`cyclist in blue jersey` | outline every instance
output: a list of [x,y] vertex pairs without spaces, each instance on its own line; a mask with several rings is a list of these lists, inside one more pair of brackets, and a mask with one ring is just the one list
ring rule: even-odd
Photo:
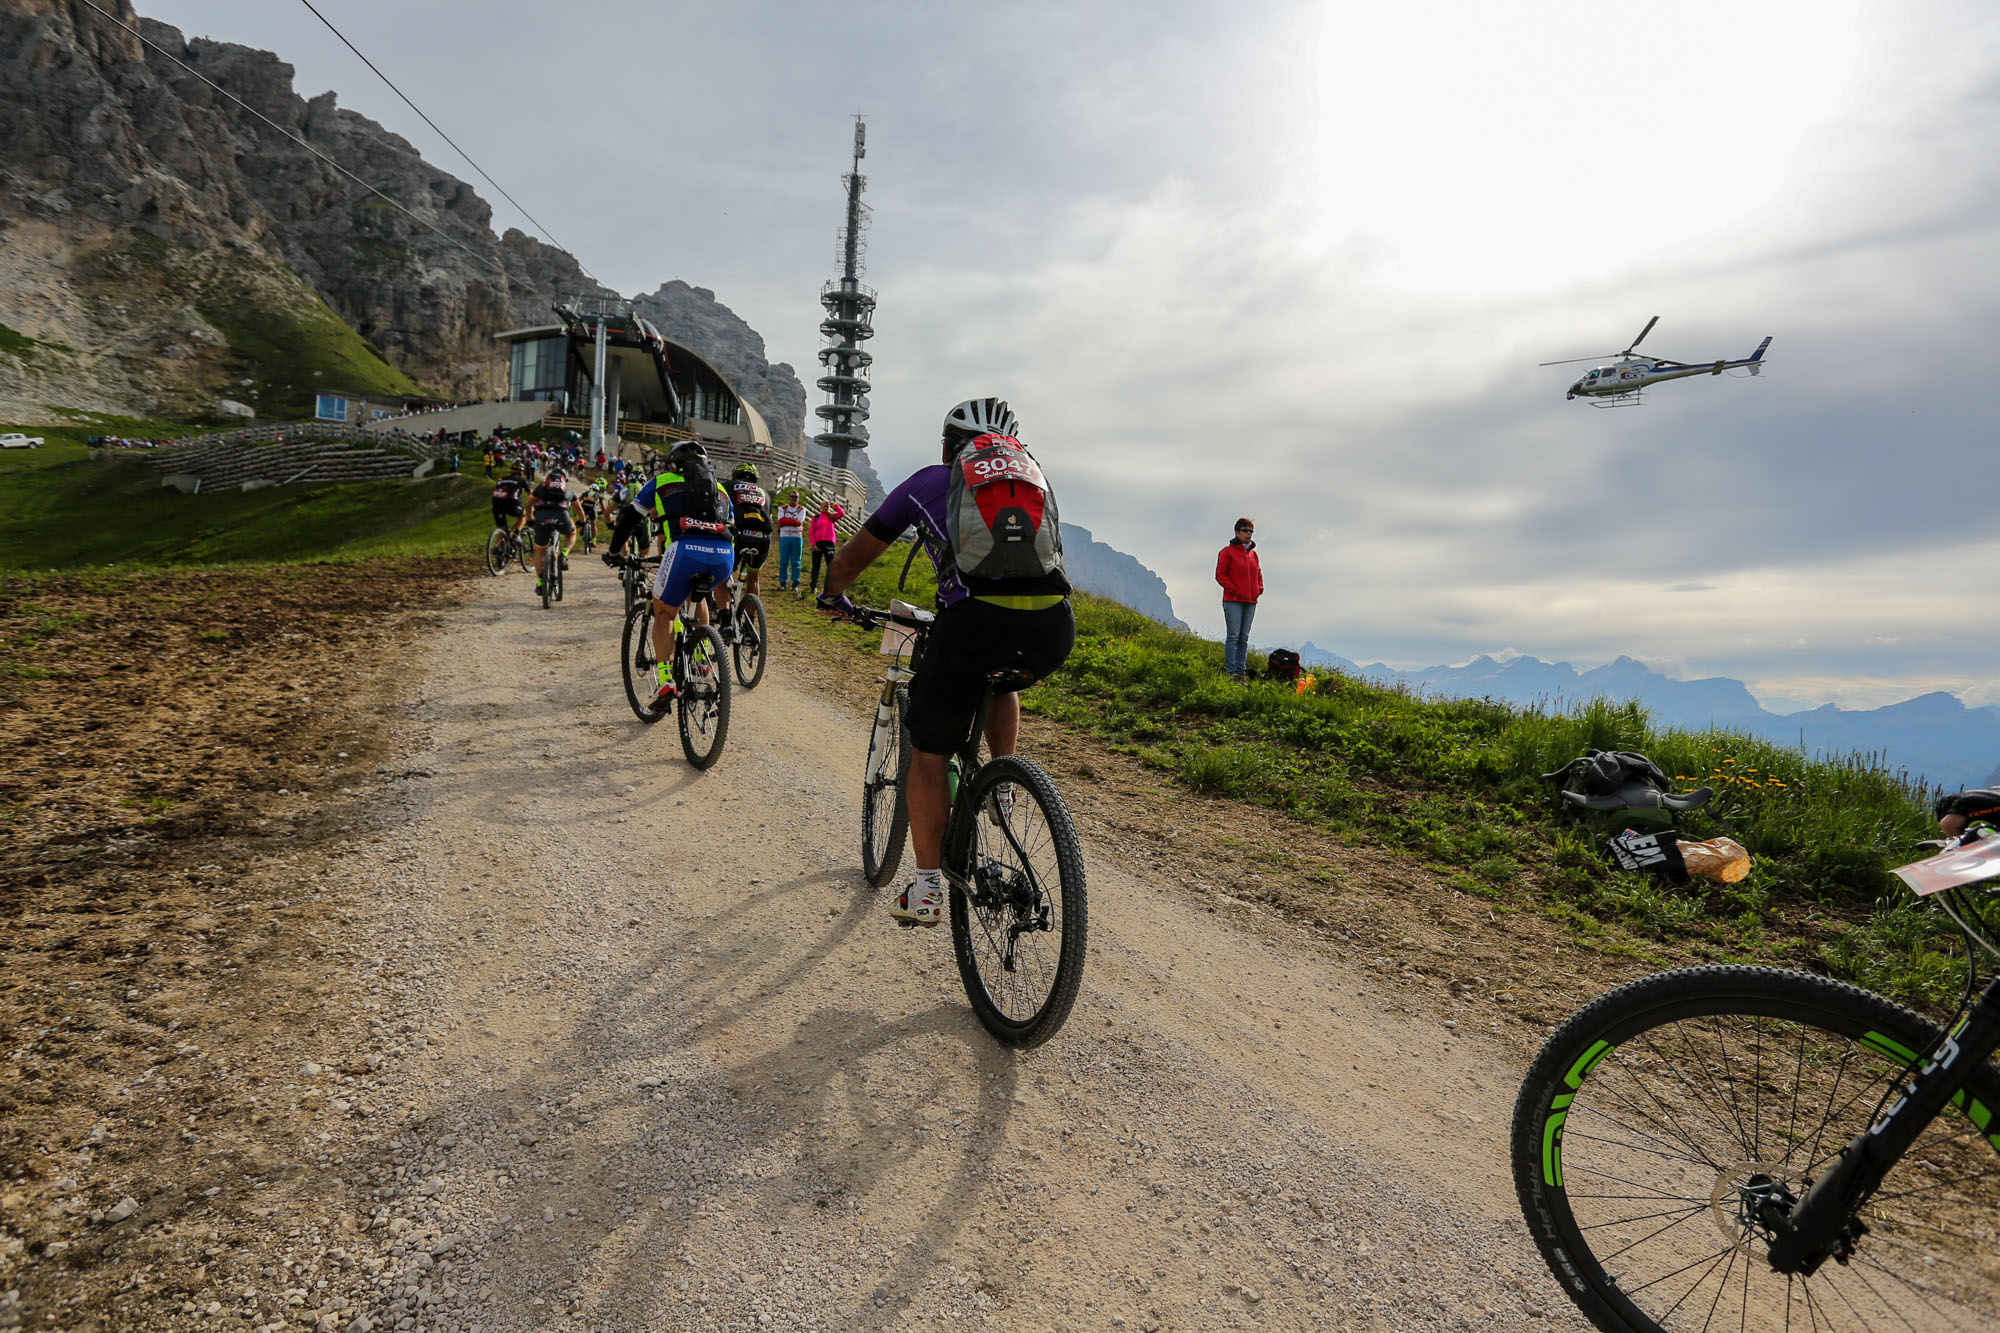
[[[712,576],[719,608],[726,608],[735,550],[731,534],[732,511],[728,493],[716,478],[702,444],[686,440],[669,455],[667,470],[645,483],[632,504],[656,517],[662,529],[663,555],[655,581],[652,633],[657,669],[656,708],[672,701],[676,693],[671,674],[674,623],[679,607],[687,600],[693,580],[702,574]],[[696,623],[707,624],[706,604],[696,607]]]

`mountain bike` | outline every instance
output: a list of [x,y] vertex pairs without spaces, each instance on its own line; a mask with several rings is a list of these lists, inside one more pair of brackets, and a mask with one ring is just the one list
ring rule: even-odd
[[[677,692],[677,708],[654,708],[658,662],[653,645],[654,600],[647,594],[626,617],[621,646],[622,671],[628,702],[639,719],[649,725],[664,718],[669,710],[676,712],[684,755],[691,766],[705,770],[718,760],[727,737],[730,715],[730,673],[723,641],[713,625],[695,625],[683,608],[676,612],[672,627],[673,655],[669,670]],[[708,591],[708,578],[696,577],[690,596],[690,603]],[[645,563],[627,556],[630,565]]]
[[562,600],[563,592],[564,557],[558,539],[561,533],[552,522],[548,527],[547,533],[537,532],[538,544],[546,534],[547,544],[540,562],[542,567],[540,597],[544,609],[550,608],[553,602]]
[[[1048,772],[1020,755],[980,758],[985,716],[994,695],[1029,683],[1019,672],[989,672],[987,698],[963,742],[946,762],[951,805],[943,846],[942,875],[951,892],[950,914],[956,966],[975,1015],[991,1034],[1007,1045],[1028,1049],[1050,1040],[1064,1023],[1078,994],[1087,945],[1087,903],[1082,849],[1066,805]],[[864,773],[862,816],[864,872],[878,888],[895,873],[908,827],[907,784],[913,752],[906,719],[909,685],[921,660],[934,617],[865,607],[856,609],[857,622],[872,627],[893,624],[909,631],[908,662],[898,653],[885,672]]]
[[1602,1330],[1964,1330],[2000,1328],[2000,1072],[1989,1059],[2000,1042],[2000,971],[1976,994],[1982,955],[2000,958],[1993,901],[2000,892],[2000,835],[1936,843],[1943,853],[1895,872],[1950,916],[1967,942],[1966,994],[1944,1028],[1876,994],[1813,974],[1718,965],[1665,972],[1625,985],[1589,1005],[1556,1031],[1528,1072],[1514,1112],[1511,1149],[1517,1195],[1537,1247],[1573,1302]]
[[765,610],[760,597],[744,590],[744,571],[739,567],[732,575],[729,585],[734,616],[735,642],[731,645],[737,683],[745,690],[754,689],[763,677],[768,656],[769,634]]
[[595,517],[586,517],[579,526],[579,544],[584,554],[590,554],[594,552],[596,529],[597,525]]
[[522,572],[531,571],[532,544],[524,526],[510,530],[497,525],[489,535],[484,547],[485,564],[490,575],[497,576],[505,572],[509,562],[517,562]]

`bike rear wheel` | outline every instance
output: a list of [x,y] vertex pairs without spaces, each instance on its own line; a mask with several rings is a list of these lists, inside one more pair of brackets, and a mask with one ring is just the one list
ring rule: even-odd
[[955,955],[960,975],[975,1014],[992,1035],[1007,1045],[1027,1049],[1048,1041],[1066,1020],[1079,990],[1087,942],[1087,911],[1083,857],[1071,817],[1050,776],[1038,765],[1017,756],[1004,756],[983,764],[960,795],[944,863],[955,879],[950,909]]
[[508,533],[502,528],[496,527],[486,540],[483,550],[485,565],[489,574],[496,577],[505,572],[510,554]]
[[621,650],[623,680],[629,705],[641,721],[649,725],[666,716],[665,711],[655,711],[651,703],[658,689],[656,670],[657,662],[652,643],[653,608],[650,599],[635,605],[626,617]]
[[737,601],[735,618],[738,642],[732,648],[737,683],[745,690],[754,689],[763,677],[768,653],[768,627],[761,599],[754,594],[745,594]]
[[861,817],[863,869],[869,884],[879,888],[890,882],[900,864],[908,827],[906,792],[912,751],[905,720],[908,702],[907,686],[897,685],[886,724],[873,727],[865,766]]
[[690,626],[683,641],[680,668],[679,730],[685,756],[690,765],[699,770],[711,767],[719,757],[726,741],[730,717],[731,678],[725,647],[718,631],[712,626]]
[[1719,1329],[1912,1330],[1993,1328],[2000,1319],[2000,1254],[1992,1245],[2000,1217],[2000,1135],[1987,1139],[2000,1104],[2000,1074],[1989,1064],[1968,1071],[1965,1098],[1931,1124],[1858,1213],[1866,1227],[1848,1263],[1827,1262],[1810,1276],[1776,1274],[1767,1262],[1770,1209],[1785,1210],[1888,1103],[1911,1066],[1926,1060],[1940,1030],[1915,1014],[1866,991],[1807,974],[1749,967],[1703,967],[1657,974],[1613,991],[1574,1016],[1549,1040],[1524,1081],[1513,1120],[1512,1157],[1517,1194],[1537,1247],[1578,1308],[1608,1333]]
[[538,566],[541,602],[544,609],[549,609],[556,596],[557,572],[558,563],[555,548],[549,547],[538,559]]

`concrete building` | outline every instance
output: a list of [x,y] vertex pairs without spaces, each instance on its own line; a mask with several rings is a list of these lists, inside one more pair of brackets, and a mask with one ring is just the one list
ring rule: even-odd
[[605,329],[605,428],[608,435],[631,441],[658,442],[692,437],[752,453],[770,453],[773,439],[766,422],[711,365],[686,347],[671,341],[622,303],[575,301],[558,306],[556,323],[507,330],[495,336],[509,354],[508,400],[545,403],[552,414],[588,424],[598,324]]

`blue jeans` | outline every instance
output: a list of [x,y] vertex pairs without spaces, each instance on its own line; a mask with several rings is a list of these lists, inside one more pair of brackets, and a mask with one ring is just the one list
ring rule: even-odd
[[780,535],[778,541],[779,566],[778,579],[780,588],[795,587],[800,583],[803,548],[803,537],[798,535]]
[[1256,608],[1256,603],[1225,601],[1223,605],[1225,625],[1225,669],[1232,677],[1246,674],[1249,648],[1249,635]]

